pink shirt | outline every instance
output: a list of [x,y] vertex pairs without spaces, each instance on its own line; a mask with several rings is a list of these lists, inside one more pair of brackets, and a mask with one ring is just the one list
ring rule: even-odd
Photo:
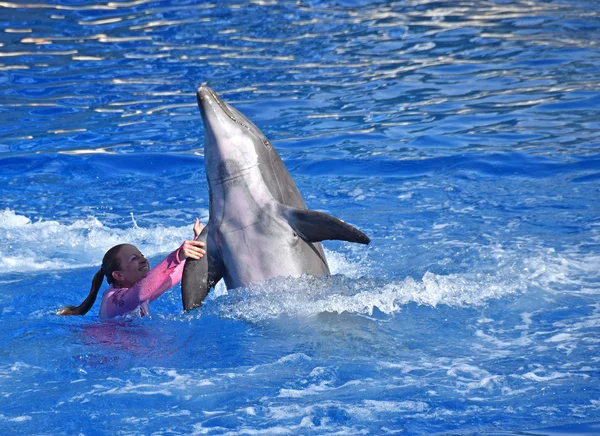
[[107,319],[127,314],[131,312],[139,315],[144,316],[149,314],[149,303],[153,301],[174,285],[181,281],[185,261],[179,261],[179,248],[166,257],[163,261],[153,268],[140,280],[132,288],[117,288],[112,286],[103,293],[100,311],[100,318]]

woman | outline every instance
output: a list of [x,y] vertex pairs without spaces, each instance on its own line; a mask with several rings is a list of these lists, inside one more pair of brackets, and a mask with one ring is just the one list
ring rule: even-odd
[[184,265],[187,258],[199,259],[205,255],[204,243],[196,240],[204,226],[196,219],[194,225],[195,238],[191,241],[185,241],[178,249],[171,253],[160,263],[155,267],[151,269],[147,260],[135,246],[128,244],[120,244],[108,250],[104,256],[102,266],[94,276],[89,294],[85,300],[78,306],[68,306],[58,311],[57,315],[83,315],[89,311],[93,305],[105,276],[110,287],[103,293],[100,311],[100,318],[107,319],[131,313],[144,316],[149,314],[149,304],[181,280]]

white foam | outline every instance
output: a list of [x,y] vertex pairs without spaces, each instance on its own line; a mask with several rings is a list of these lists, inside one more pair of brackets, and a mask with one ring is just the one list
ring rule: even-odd
[[0,212],[0,271],[6,272],[53,271],[99,265],[105,252],[113,246],[122,243],[133,243],[148,257],[168,252],[178,247],[184,239],[192,237],[191,225],[182,227],[139,228],[133,220],[131,228],[121,229],[107,227],[95,217],[89,217],[67,224],[51,220],[41,220],[34,223],[28,218],[8,209]]
[[[589,255],[580,259],[578,250],[558,253],[525,241],[527,252],[507,250],[499,246],[470,246],[475,253],[480,252],[481,261],[474,260],[465,271],[452,274],[440,274],[428,271],[421,276],[378,280],[376,271],[381,269],[378,265],[372,266],[369,259],[371,252],[380,258],[383,250],[389,250],[389,257],[395,253],[394,247],[366,247],[355,244],[347,244],[342,251],[325,250],[333,276],[325,278],[304,277],[299,279],[278,278],[246,289],[227,291],[222,281],[208,299],[211,304],[216,303],[218,315],[256,321],[286,316],[310,316],[321,313],[353,313],[370,316],[377,311],[387,314],[398,313],[406,304],[413,303],[434,307],[445,305],[456,307],[477,307],[487,304],[491,300],[525,292],[532,286],[551,293],[553,289],[569,287],[577,292],[598,293],[595,283],[600,256]],[[142,228],[132,218],[130,227],[124,229],[108,227],[94,216],[68,223],[49,220],[34,221],[7,209],[0,212],[0,270],[4,272],[58,271],[66,269],[98,266],[106,250],[119,243],[133,243],[148,257],[167,253],[191,236],[191,226]],[[531,314],[523,314],[522,330],[527,331],[531,322]],[[463,244],[463,241],[445,241],[449,244]],[[600,317],[588,322],[596,325]]]
[[325,252],[331,273],[334,274],[342,274],[351,278],[357,278],[368,275],[370,271],[369,265],[367,259],[369,249],[361,245],[352,247],[352,251],[354,252],[353,260],[350,255],[325,249]]
[[14,422],[16,423],[29,421],[33,418],[32,417],[28,415],[19,416],[10,418],[0,414],[0,420],[4,420],[8,422]]
[[310,362],[311,358],[303,353],[295,353],[293,354],[284,356],[273,363],[267,363],[253,366],[247,370],[247,373],[252,373],[256,372],[260,370],[272,371],[276,367],[285,365],[291,363],[297,363],[303,361]]
[[419,401],[394,401],[372,400],[364,400],[363,404],[373,411],[379,413],[383,412],[387,413],[408,412],[423,412],[429,409],[429,405],[427,403]]
[[567,373],[553,372],[546,376],[538,375],[539,371],[538,370],[529,372],[521,376],[526,379],[538,382],[546,382],[571,376]]
[[578,247],[573,247],[559,252],[553,249],[541,249],[537,255],[525,260],[526,267],[531,273],[531,279],[534,284],[552,293],[555,289],[562,293],[566,290],[573,294],[597,295],[600,291],[597,285],[598,275],[600,268],[600,256],[593,253],[587,253]]
[[502,275],[481,277],[476,274],[439,275],[427,272],[420,281],[410,278],[390,283],[384,283],[364,278],[356,279],[342,275],[320,278],[305,276],[299,279],[281,278],[274,279],[242,289],[229,290],[226,294],[214,299],[217,307],[208,310],[217,311],[217,314],[234,318],[257,321],[276,318],[282,316],[297,316],[306,317],[326,312],[333,313],[353,313],[371,316],[376,309],[386,314],[393,314],[401,310],[403,306],[410,302],[433,307],[443,304],[455,307],[469,307],[485,305],[489,300],[524,291],[525,285],[519,280]]
[[564,333],[559,333],[545,340],[545,342],[561,342],[565,341],[572,340],[574,336],[572,334]]

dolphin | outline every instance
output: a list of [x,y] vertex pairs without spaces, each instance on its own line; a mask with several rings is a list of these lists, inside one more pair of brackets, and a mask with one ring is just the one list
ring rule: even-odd
[[243,287],[279,276],[299,277],[304,274],[324,276],[330,273],[321,240],[341,240],[366,244],[371,241],[364,233],[335,217],[308,209],[295,183],[272,144],[256,126],[237,110],[225,102],[210,88],[202,85],[197,91],[197,99],[203,122],[205,134],[204,150],[206,175],[209,188],[209,220],[198,238],[206,243],[206,255],[199,260],[187,259],[182,278],[182,301],[186,311],[200,306],[210,289],[223,278],[228,289]]

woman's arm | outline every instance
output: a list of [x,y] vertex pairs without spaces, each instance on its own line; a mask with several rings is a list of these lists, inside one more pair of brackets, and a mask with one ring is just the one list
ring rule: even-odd
[[[200,259],[205,253],[204,248],[204,243],[200,241],[184,241],[181,247],[167,256],[161,263],[154,268],[131,288],[138,296],[140,303],[147,300],[153,301],[161,295],[167,290],[179,282],[182,274],[184,261],[189,257],[196,259]],[[178,268],[179,264],[182,267]]]
[[203,247],[204,243],[200,241],[185,241],[179,249],[171,253],[161,262],[155,267],[150,270],[148,274],[141,279],[131,288],[116,288],[106,296],[108,300],[105,302],[104,295],[101,310],[101,315],[110,318],[128,313],[136,308],[145,301],[153,301],[181,280],[185,258],[191,257],[195,259],[201,258],[205,253]]

